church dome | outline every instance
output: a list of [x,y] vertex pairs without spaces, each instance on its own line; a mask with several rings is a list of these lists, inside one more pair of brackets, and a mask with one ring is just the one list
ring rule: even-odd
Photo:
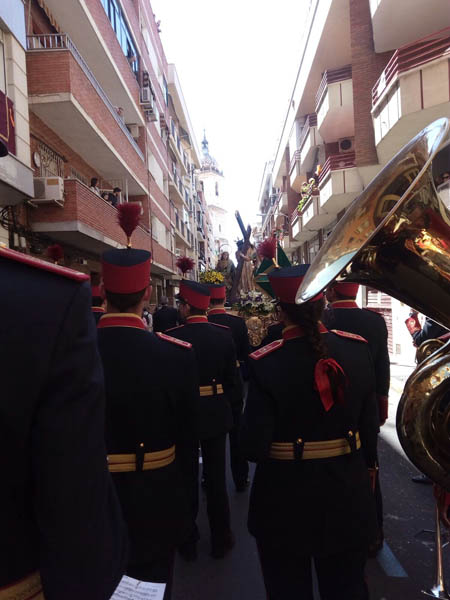
[[206,138],[206,135],[204,131],[204,137],[202,141],[202,154],[203,154],[201,162],[201,171],[212,171],[218,174],[222,175],[222,170],[221,172],[219,168],[216,160],[209,152],[209,144]]

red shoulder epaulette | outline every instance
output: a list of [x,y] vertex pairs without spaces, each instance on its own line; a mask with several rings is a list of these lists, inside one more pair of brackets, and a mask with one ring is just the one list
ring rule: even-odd
[[155,333],[159,338],[164,340],[175,344],[185,348],[192,348],[192,344],[188,342],[165,334],[160,332]]
[[0,257],[14,260],[23,264],[53,273],[81,282],[88,280],[89,276],[85,274],[66,267],[44,261],[10,249],[0,247]]
[[357,341],[361,341],[367,343],[368,343],[367,340],[363,337],[353,333],[338,330],[333,329],[331,332],[338,335],[342,337],[349,338]]
[[281,339],[273,342],[255,351],[248,356],[254,360],[258,360],[263,357],[271,353],[282,346],[285,340]]
[[224,325],[209,321],[210,324],[218,327],[224,328],[228,330],[231,329],[228,326]]

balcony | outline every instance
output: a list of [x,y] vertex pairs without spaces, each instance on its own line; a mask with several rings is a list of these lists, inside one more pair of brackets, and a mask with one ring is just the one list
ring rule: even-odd
[[313,169],[316,156],[317,150],[322,141],[317,129],[317,117],[315,113],[307,116],[298,141],[298,148],[291,162],[290,173],[290,182],[291,188],[300,193],[302,184],[305,180],[307,174]]
[[328,215],[323,227],[327,225],[334,220],[337,214],[347,207],[362,190],[363,186],[358,170],[355,165],[355,152],[349,152],[331,156],[326,161],[320,174],[318,186],[320,194],[319,205],[320,210]]
[[320,206],[320,200],[318,195],[311,196],[311,198],[299,213],[296,208],[291,215],[291,238],[290,247],[294,247],[300,245],[316,236],[318,231],[327,225],[330,221],[329,216]]
[[187,226],[182,219],[178,213],[176,213],[175,218],[175,235],[178,241],[176,242],[178,247],[186,248],[190,248],[192,244],[191,245],[190,238],[190,232]]
[[372,90],[372,111],[376,143],[380,162],[386,162],[410,139],[424,127],[437,118],[450,115],[450,73],[449,69],[450,47],[450,26],[426,38],[400,48],[395,52]]
[[[40,206],[29,212],[33,230],[49,235],[53,239],[85,250],[98,255],[111,247],[123,247],[126,243],[125,235],[117,222],[117,209],[94,193],[84,184],[74,179],[66,179],[64,183],[65,199],[62,206],[54,205]],[[133,243],[135,247],[151,250],[151,241],[150,236],[140,225],[133,235]]]
[[182,146],[180,137],[178,129],[175,124],[175,122],[171,117],[170,121],[169,134],[169,143],[173,151],[177,157],[182,168],[183,175],[188,175],[188,166],[187,155]]
[[29,101],[30,109],[74,151],[78,154],[106,180],[111,179],[127,180],[129,195],[137,195],[146,193],[146,171],[143,153],[114,106],[96,79],[83,58],[67,35],[35,35],[27,37],[27,66]]
[[183,209],[184,203],[184,198],[183,187],[181,179],[177,171],[175,169],[173,164],[172,166],[171,175],[169,179],[169,197],[173,202],[179,209]]
[[354,135],[353,85],[352,82],[352,72],[351,65],[337,69],[325,71],[316,95],[317,129],[322,139],[327,142],[333,142],[345,137],[350,137]]
[[450,26],[450,13],[448,0],[398,0],[370,0],[370,6],[372,18],[373,33],[376,52],[380,53],[389,50],[394,50],[399,47],[424,37],[444,27]]
[[38,3],[49,10],[62,31],[66,32],[80,51],[98,81],[110,99],[114,106],[123,107],[125,122],[131,124],[145,125],[144,117],[139,104],[139,87],[134,73],[121,47],[107,15],[100,2],[86,2],[82,0],[77,0],[69,3],[59,0],[47,0]]

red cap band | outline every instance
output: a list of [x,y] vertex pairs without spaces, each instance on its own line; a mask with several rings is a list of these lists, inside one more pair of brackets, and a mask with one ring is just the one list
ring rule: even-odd
[[105,290],[113,293],[128,294],[134,293],[142,290],[149,286],[150,280],[150,258],[144,262],[131,266],[121,266],[108,263],[104,261],[102,263],[103,281]]
[[359,284],[346,282],[335,282],[333,285],[334,290],[339,293],[345,296],[356,298],[359,288]]
[[199,292],[192,288],[187,285],[182,281],[180,285],[180,294],[184,301],[195,308],[202,310],[207,310],[209,306],[210,302],[210,295],[206,295]]
[[213,299],[225,299],[226,297],[226,289],[225,285],[221,285],[223,286],[211,286],[209,287],[211,295],[210,298]]

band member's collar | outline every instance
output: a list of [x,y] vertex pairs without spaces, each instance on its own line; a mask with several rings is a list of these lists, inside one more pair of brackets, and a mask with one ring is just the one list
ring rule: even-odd
[[226,314],[226,310],[223,308],[213,308],[208,311],[208,315],[222,314]]
[[97,313],[105,313],[106,311],[104,307],[94,306],[91,307],[92,312]]
[[339,300],[331,303],[331,307],[334,308],[359,308],[355,300]]
[[98,328],[117,327],[121,327],[134,328],[146,330],[146,327],[143,321],[138,315],[131,313],[107,313],[102,316],[99,321],[97,326]]
[[203,323],[208,322],[207,316],[205,315],[194,315],[186,317],[186,320],[189,324],[194,323]]
[[[290,325],[292,326],[285,327],[282,331],[282,336],[285,341],[296,338],[299,338],[305,336],[305,332],[303,328],[297,325]],[[327,333],[328,331],[321,321],[319,324],[319,333]]]

